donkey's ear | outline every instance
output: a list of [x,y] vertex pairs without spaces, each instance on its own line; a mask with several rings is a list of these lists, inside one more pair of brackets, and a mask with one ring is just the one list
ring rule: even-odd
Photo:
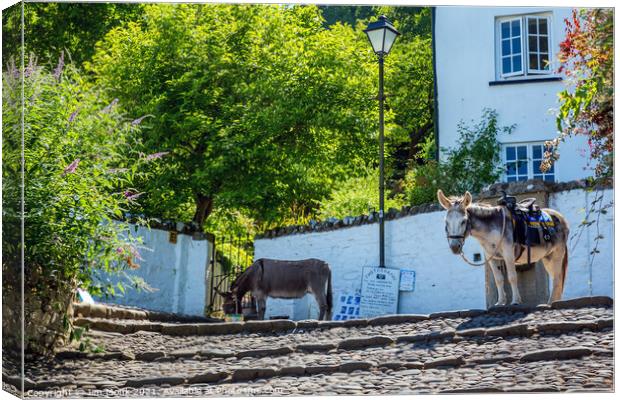
[[441,189],[438,189],[437,193],[437,197],[440,204],[443,208],[447,210],[448,209],[452,206],[451,202],[446,197]]
[[471,206],[472,200],[472,196],[470,192],[468,191],[467,190],[463,198],[462,207],[465,208],[469,207],[470,204]]

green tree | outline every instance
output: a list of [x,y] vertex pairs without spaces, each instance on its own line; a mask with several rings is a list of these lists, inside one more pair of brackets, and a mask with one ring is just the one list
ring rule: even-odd
[[408,168],[426,161],[417,158],[418,147],[433,135],[434,91],[433,86],[434,80],[432,60],[431,9],[427,7],[394,7],[382,6],[374,8],[377,15],[385,14],[401,33],[386,60],[386,91],[388,95],[386,104],[393,114],[393,118],[390,131],[388,150],[392,159],[393,172],[392,179],[401,179]]
[[[78,65],[92,57],[96,43],[113,27],[120,25],[125,21],[138,21],[142,11],[142,4],[104,3],[31,2],[25,2],[24,7],[24,23],[25,53],[27,57],[35,53],[45,65],[55,62],[63,51],[67,52],[72,60]],[[20,59],[20,49],[13,44],[21,42],[21,4],[17,4],[3,11],[3,54],[7,60],[11,58]]]
[[597,161],[596,176],[603,181],[611,182],[613,178],[613,165],[614,143],[613,135],[614,83],[614,53],[613,49],[614,23],[614,9],[584,9],[580,11],[574,10],[572,20],[566,20],[567,27],[565,40],[560,44],[559,59],[560,63],[559,72],[566,72],[570,86],[559,94],[561,104],[557,117],[557,128],[561,135],[550,143],[554,149],[546,154],[548,158],[543,164],[544,169],[549,168],[552,162],[559,157],[558,148],[559,143],[574,135],[587,135],[591,151],[591,157]]
[[[356,216],[368,213],[370,209],[379,210],[379,174],[378,169],[368,169],[364,175],[360,176],[354,176],[345,180],[334,189],[328,198],[323,200],[320,205],[319,217],[322,219],[333,217],[338,218],[343,218],[347,216]],[[385,209],[396,208],[398,209],[405,205],[405,200],[403,194],[398,194],[393,197],[386,199]]]
[[334,182],[344,177],[354,165],[366,164],[375,158],[376,106],[368,92],[376,83],[376,69],[363,33],[340,24],[324,30],[321,14],[315,6],[181,5],[148,5],[142,24],[130,23],[112,30],[100,44],[89,68],[132,115],[150,115],[145,121],[144,145],[148,152],[167,151],[166,162],[151,181],[143,182],[148,213],[169,218],[193,201],[193,221],[201,226],[216,203],[225,207],[252,210],[252,215],[267,219],[290,213],[291,209],[307,211],[328,194]]
[[328,5],[324,6],[318,6],[321,11],[323,18],[325,19],[324,26],[327,27],[338,23],[347,24],[353,27],[357,27],[358,21],[366,21],[371,17],[376,15],[375,7],[369,6],[353,6]]

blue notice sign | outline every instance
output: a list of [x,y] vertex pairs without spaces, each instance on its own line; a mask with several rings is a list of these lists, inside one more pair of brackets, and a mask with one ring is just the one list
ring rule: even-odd
[[415,278],[416,276],[415,271],[411,270],[406,270],[402,269],[400,273],[400,283],[399,290],[402,291],[414,291],[415,287]]

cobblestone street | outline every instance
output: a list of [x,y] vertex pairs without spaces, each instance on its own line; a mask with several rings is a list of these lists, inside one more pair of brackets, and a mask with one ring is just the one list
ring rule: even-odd
[[[195,396],[258,395],[414,394],[421,393],[468,392],[613,391],[613,301],[605,296],[570,300],[533,308],[511,306],[486,310],[472,310],[424,315],[400,315],[342,322],[292,321],[281,320],[238,323],[163,322],[150,320],[143,313],[135,320],[136,314],[107,311],[105,319],[100,308],[97,312],[83,308],[76,310],[78,324],[91,327],[86,336],[92,344],[102,346],[105,352],[88,355],[77,351],[75,347],[64,348],[53,359],[27,358],[25,388],[29,397],[51,396],[55,390],[62,397],[191,395]],[[3,360],[5,389],[18,384],[18,368],[5,356]]]

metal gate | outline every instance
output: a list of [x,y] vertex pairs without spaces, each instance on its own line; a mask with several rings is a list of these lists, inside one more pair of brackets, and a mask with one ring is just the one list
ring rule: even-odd
[[[222,308],[223,298],[216,291],[226,292],[229,291],[232,284],[239,275],[253,262],[254,252],[253,242],[248,234],[247,236],[230,236],[219,238],[214,238],[210,269],[210,288],[207,315],[222,313]],[[247,293],[242,300],[242,307],[245,311],[245,314],[255,313],[256,307],[250,293]]]

